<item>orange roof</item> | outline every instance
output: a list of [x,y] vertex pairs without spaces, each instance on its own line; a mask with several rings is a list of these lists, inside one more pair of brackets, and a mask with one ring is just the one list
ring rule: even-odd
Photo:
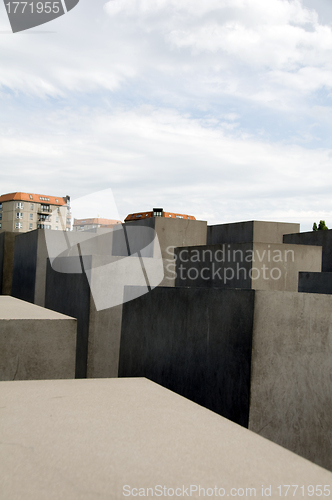
[[[137,220],[140,220],[153,217],[154,212],[152,211],[146,212],[148,211],[143,211],[145,212],[140,212],[132,214],[130,214],[125,218],[125,222]],[[162,211],[162,217],[167,218],[175,218],[191,220],[195,220],[197,219],[193,216],[187,215],[185,214],[173,213]]]
[[112,225],[121,223],[121,221],[119,220],[108,219],[100,218],[87,218],[85,219],[74,219],[74,223],[73,224],[74,226],[83,225],[91,225],[95,224],[100,225]]
[[5,194],[0,196],[0,202],[13,201],[24,201],[38,203],[44,203],[53,205],[57,205],[62,206],[67,204],[66,200],[62,197],[56,197],[52,196],[29,193],[16,192],[14,193]]

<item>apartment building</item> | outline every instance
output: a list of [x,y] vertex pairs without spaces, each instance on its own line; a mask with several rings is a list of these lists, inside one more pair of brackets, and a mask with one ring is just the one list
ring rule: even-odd
[[101,218],[86,218],[84,219],[74,219],[73,227],[73,231],[86,231],[91,229],[100,228],[111,228],[118,224],[122,224],[120,220],[107,219]]
[[190,215],[177,213],[167,212],[164,211],[163,208],[153,208],[153,211],[145,211],[128,215],[125,219],[125,222],[130,222],[144,219],[148,218],[159,217],[177,219],[196,220],[196,218],[195,217]]
[[15,192],[6,194],[0,196],[0,232],[6,231],[17,232],[26,232],[37,229],[70,230],[71,226],[70,196],[59,197],[29,193]]

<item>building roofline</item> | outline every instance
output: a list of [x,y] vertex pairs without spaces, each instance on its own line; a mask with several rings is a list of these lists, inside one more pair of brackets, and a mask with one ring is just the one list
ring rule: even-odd
[[19,192],[10,193],[6,194],[0,196],[0,202],[15,201],[23,201],[37,203],[44,203],[59,206],[63,206],[67,204],[67,200],[63,197],[59,197],[40,194],[28,193]]

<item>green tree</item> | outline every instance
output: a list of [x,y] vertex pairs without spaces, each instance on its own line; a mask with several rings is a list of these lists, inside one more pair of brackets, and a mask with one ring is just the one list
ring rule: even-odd
[[328,227],[326,225],[324,220],[320,220],[320,222],[318,226],[318,230],[328,230]]
[[316,222],[314,222],[313,226],[312,230],[313,228],[313,231],[317,231],[318,229]]

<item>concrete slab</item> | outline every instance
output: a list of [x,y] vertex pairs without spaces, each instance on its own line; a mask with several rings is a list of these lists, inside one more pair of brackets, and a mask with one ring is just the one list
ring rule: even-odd
[[156,288],[152,292],[124,305],[122,325],[119,376],[145,376],[166,387],[238,423],[251,429],[324,467],[332,471],[332,399],[331,384],[332,362],[332,296],[289,292],[209,288]]
[[324,230],[305,232],[301,233],[295,232],[297,234],[285,234],[283,240],[286,243],[292,244],[311,245],[316,245],[322,247],[322,266],[321,271],[326,272],[332,272],[332,229],[328,230]]
[[[234,290],[158,287],[148,294],[123,305],[123,311],[119,371],[119,376],[144,376],[244,426],[248,426],[252,327],[254,307],[254,290]],[[132,292],[128,286],[124,294]]]
[[74,378],[75,374],[76,328],[76,320],[66,316],[9,296],[0,296],[0,380],[32,380],[66,378]]
[[310,293],[332,294],[332,272],[299,272],[299,281],[298,292]]
[[300,229],[300,224],[292,223],[273,222],[263,221],[244,221],[246,222],[241,222],[208,226],[207,233],[207,245],[227,243],[274,243],[279,244],[283,243],[283,235],[290,233],[297,233]]
[[301,293],[255,291],[255,304],[251,379],[249,428],[263,436],[332,471],[332,396],[331,385],[332,363],[332,296]]
[[73,500],[119,500],[125,497],[193,497],[269,497],[275,499],[285,496],[286,489],[283,485],[298,485],[298,495],[294,498],[309,498],[308,492],[321,488],[326,494],[332,482],[332,474],[259,436],[145,379],[90,380],[21,382],[0,382],[1,415],[0,438],[0,495],[1,499],[50,500],[68,499]]
[[174,272],[176,286],[189,286],[209,288],[213,287],[226,288],[249,288],[261,290],[298,291],[298,277],[300,271],[317,271],[321,270],[322,255],[321,247],[317,246],[268,243],[227,243],[229,244],[193,246],[175,249],[176,260],[174,265],[170,259],[169,266]]
[[5,231],[5,232],[0,233],[0,290],[3,295],[8,295],[11,293],[12,285],[13,265],[14,257],[14,248],[15,238],[17,235],[17,233],[9,232]]

